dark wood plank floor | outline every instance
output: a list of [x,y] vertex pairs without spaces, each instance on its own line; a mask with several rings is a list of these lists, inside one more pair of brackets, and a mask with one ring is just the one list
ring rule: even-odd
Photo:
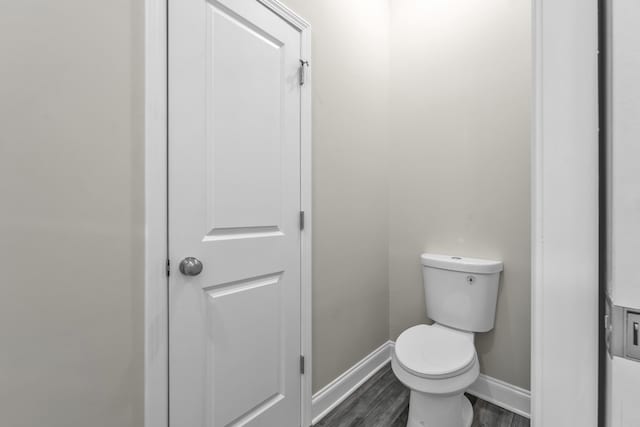
[[[387,365],[360,387],[350,396],[314,426],[319,427],[406,427],[409,399],[409,390],[397,380],[391,369],[390,365]],[[474,407],[474,418],[472,427],[529,427],[529,420],[525,418],[470,395],[467,395]]]

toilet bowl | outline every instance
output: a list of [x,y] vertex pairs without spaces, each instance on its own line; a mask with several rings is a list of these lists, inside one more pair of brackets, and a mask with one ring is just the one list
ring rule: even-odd
[[452,329],[438,324],[431,325],[418,325],[408,329],[401,334],[396,342],[392,356],[392,369],[397,378],[411,390],[408,421],[407,427],[471,427],[473,415],[471,404],[464,395],[465,390],[479,377],[479,365],[473,341],[473,334]]
[[500,273],[503,269],[502,262],[443,255],[423,254],[421,258],[422,263],[427,315],[436,322],[432,325],[416,325],[402,332],[396,341],[392,355],[392,369],[397,378],[410,389],[409,413],[406,427],[470,427],[474,416],[471,404],[463,394],[479,375],[479,364],[474,343],[474,333],[492,330],[494,323]]

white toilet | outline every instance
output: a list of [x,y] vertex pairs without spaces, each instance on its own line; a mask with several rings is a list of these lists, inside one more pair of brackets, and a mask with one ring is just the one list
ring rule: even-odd
[[500,273],[503,268],[502,262],[469,258],[430,254],[423,254],[421,258],[426,301],[426,314],[437,323],[430,325],[417,325],[406,330],[397,338],[392,358],[392,368],[397,378],[411,390],[407,427],[468,427],[472,424],[473,411],[470,403],[463,393],[479,376],[479,364],[474,344],[474,332],[488,332],[494,325]]

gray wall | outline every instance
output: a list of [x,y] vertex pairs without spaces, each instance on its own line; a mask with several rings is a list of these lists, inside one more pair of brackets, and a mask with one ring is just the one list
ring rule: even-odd
[[406,327],[427,321],[419,258],[422,251],[504,260],[505,265],[494,331],[477,336],[476,342],[483,373],[528,389],[530,373],[530,125],[531,71],[530,0],[470,0],[438,1],[393,0],[391,24],[391,105],[389,254],[390,336],[394,340]]
[[388,0],[285,0],[286,4],[312,23],[313,117],[313,346],[313,391],[324,386],[388,339],[388,319],[387,252],[388,240],[387,169],[389,56],[388,39]]
[[143,40],[143,1],[117,0],[103,2],[26,0],[0,2],[0,242],[0,265],[3,275],[0,285],[0,422],[3,426],[20,427],[46,426],[51,427],[139,427],[143,425],[143,246]]

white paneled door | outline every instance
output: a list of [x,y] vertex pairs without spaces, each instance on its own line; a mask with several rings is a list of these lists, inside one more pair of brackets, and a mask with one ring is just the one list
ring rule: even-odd
[[170,427],[219,427],[232,426],[297,427],[301,426],[301,232],[300,227],[301,185],[301,87],[300,83],[301,33],[259,0],[169,0],[169,234],[170,280]]

